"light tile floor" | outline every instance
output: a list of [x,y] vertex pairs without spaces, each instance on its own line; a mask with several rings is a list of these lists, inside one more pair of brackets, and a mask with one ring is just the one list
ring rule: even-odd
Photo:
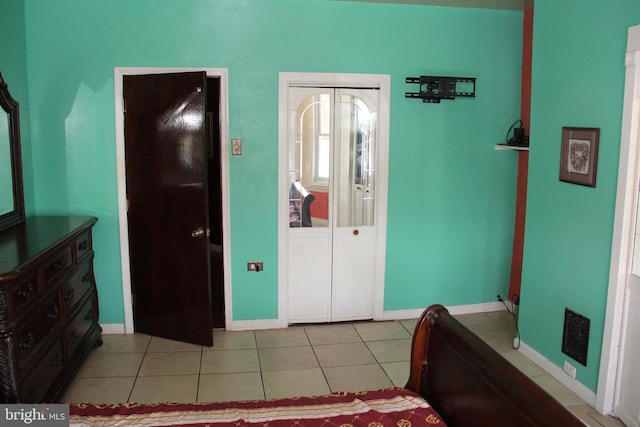
[[[117,403],[129,402],[193,402],[268,399],[307,395],[320,395],[337,391],[358,391],[405,385],[408,378],[411,337],[416,320],[392,322],[362,322],[290,327],[286,329],[238,332],[214,331],[214,347],[203,347],[140,334],[103,336],[104,345],[94,350],[79,371],[63,399],[67,402]],[[617,419],[602,415],[512,347],[515,330],[512,316],[505,311],[457,316],[458,319],[590,426],[623,426]]]

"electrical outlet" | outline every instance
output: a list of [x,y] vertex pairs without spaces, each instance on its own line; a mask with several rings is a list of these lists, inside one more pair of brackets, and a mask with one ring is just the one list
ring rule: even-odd
[[566,361],[564,361],[564,369],[563,367],[564,372],[568,374],[570,376],[575,379],[576,377],[576,368],[568,362]]
[[255,272],[263,271],[263,262],[259,261],[261,262],[248,262],[247,265],[247,270],[250,271],[257,271]]

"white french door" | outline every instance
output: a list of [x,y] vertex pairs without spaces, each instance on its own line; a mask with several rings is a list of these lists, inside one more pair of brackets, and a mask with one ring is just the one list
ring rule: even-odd
[[[636,191],[634,192],[635,222],[630,240],[632,246],[630,251],[631,257],[629,264],[631,269],[627,275],[620,347],[619,369],[614,412],[627,426],[640,427],[640,366],[637,362],[640,351],[640,184],[636,183]],[[636,167],[640,168],[640,162],[636,162]],[[635,176],[640,177],[640,170]]]
[[380,93],[379,88],[303,87],[291,86],[288,91],[288,178],[285,187],[279,190],[288,194],[289,216],[287,265],[288,299],[288,323],[319,322],[367,319],[373,318],[373,297],[376,256],[376,193],[379,137],[378,120]]
[[640,351],[640,84],[640,25],[629,28],[625,58],[625,85],[618,180],[609,288],[603,342],[596,408],[603,413],[613,413],[628,426],[640,427],[640,368],[636,361]]

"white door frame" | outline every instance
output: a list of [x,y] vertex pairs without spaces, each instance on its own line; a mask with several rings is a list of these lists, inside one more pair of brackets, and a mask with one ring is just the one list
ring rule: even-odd
[[288,214],[288,194],[282,190],[288,187],[288,90],[290,86],[341,87],[349,87],[358,88],[377,87],[380,91],[379,122],[379,145],[377,154],[379,162],[376,174],[376,205],[375,209],[376,237],[373,295],[373,320],[383,320],[387,214],[388,192],[388,165],[390,109],[390,75],[386,74],[311,73],[296,73],[280,72],[279,77],[278,147],[278,293],[278,324],[282,327],[288,326],[288,233],[289,229]]
[[114,67],[114,78],[115,124],[118,201],[123,300],[125,321],[123,333],[134,333],[134,328],[132,303],[127,209],[126,186],[126,174],[124,128],[123,89],[123,75],[134,75],[173,73],[200,71],[205,71],[208,77],[220,77],[220,129],[221,145],[220,149],[221,161],[222,211],[224,280],[225,306],[225,322],[227,329],[232,324],[231,252],[230,248],[229,168],[228,149],[228,69],[216,68]]
[[617,190],[608,293],[598,385],[596,397],[596,410],[607,415],[613,412],[619,364],[619,350],[624,310],[626,282],[629,271],[631,232],[634,222],[634,202],[639,178],[637,174],[640,163],[638,157],[640,121],[640,25],[629,28],[625,60],[626,70],[624,100]]

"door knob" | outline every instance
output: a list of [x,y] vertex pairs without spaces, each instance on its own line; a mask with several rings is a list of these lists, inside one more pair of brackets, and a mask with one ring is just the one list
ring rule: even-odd
[[191,232],[191,236],[194,238],[201,238],[205,236],[205,232],[203,228],[202,227],[198,227],[200,228],[195,229]]

